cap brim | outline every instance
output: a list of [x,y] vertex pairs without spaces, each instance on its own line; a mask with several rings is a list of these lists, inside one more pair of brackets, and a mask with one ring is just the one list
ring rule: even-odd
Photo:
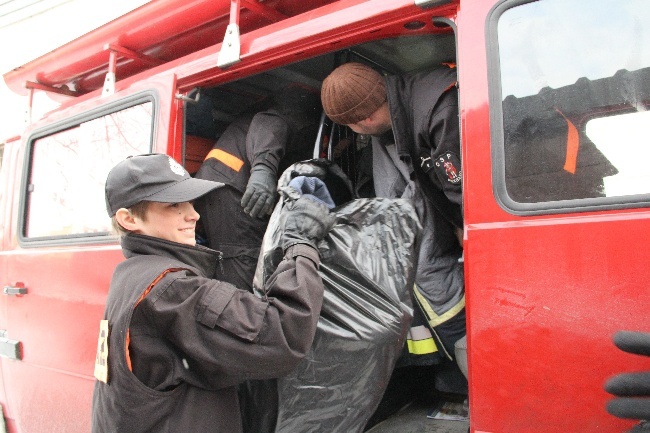
[[147,197],[144,200],[167,203],[179,203],[192,201],[217,188],[224,186],[224,183],[201,179],[191,178],[187,178],[167,188]]

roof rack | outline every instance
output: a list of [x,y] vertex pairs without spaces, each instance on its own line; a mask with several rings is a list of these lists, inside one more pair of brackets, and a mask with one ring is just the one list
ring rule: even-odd
[[135,60],[139,60],[146,64],[153,66],[157,66],[164,63],[164,61],[145,55],[136,52],[127,48],[114,44],[107,44],[103,47],[109,51],[109,57],[108,70],[105,77],[102,95],[106,96],[114,94],[115,90],[116,73],[117,65],[117,58],[118,54],[125,57]]
[[22,95],[38,90],[75,97],[101,88],[103,95],[111,95],[115,90],[116,80],[132,76],[145,70],[221,43],[222,47],[217,60],[217,67],[225,68],[240,61],[240,35],[336,1],[332,0],[264,0],[264,4],[257,0],[166,0],[150,2],[24,65],[4,74],[5,81],[11,90]]

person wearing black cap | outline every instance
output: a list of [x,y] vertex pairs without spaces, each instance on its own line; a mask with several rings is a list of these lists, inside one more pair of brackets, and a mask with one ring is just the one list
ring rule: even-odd
[[453,363],[456,342],[461,342],[465,335],[465,304],[463,267],[459,260],[462,256],[462,173],[460,163],[460,146],[456,72],[453,65],[444,65],[416,74],[384,75],[366,64],[352,62],[341,65],[328,75],[322,83],[321,100],[325,113],[333,122],[347,126],[356,133],[370,135],[372,140],[372,169],[375,194],[380,197],[412,199],[424,228],[419,239],[420,248],[414,295],[417,307],[408,341],[409,352],[413,355],[399,361],[419,365],[449,365],[454,374],[441,374],[435,383],[444,391],[464,391],[467,383]]
[[121,232],[121,244],[126,260],[118,265],[112,278],[100,331],[95,369],[96,380],[92,408],[92,432],[242,432],[236,387],[242,380],[279,377],[291,371],[311,347],[323,298],[323,284],[317,271],[320,261],[317,245],[333,226],[335,219],[326,206],[306,194],[287,203],[281,217],[284,258],[263,290],[263,298],[213,278],[221,253],[196,244],[193,233],[199,217],[191,201],[224,184],[191,177],[180,164],[165,154],[150,154],[130,157],[116,165],[108,174],[105,190],[107,212]]

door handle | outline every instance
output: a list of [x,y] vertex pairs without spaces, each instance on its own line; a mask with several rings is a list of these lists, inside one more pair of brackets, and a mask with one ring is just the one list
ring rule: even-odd
[[21,296],[27,294],[27,288],[23,286],[17,286],[4,286],[3,291],[4,294],[6,295]]
[[22,349],[20,341],[13,340],[6,338],[6,330],[0,330],[0,356],[12,359],[21,360],[22,358]]

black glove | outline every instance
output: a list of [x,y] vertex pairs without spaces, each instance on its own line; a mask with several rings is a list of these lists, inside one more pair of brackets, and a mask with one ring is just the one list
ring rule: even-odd
[[260,218],[271,213],[275,202],[277,185],[277,177],[269,168],[263,165],[258,165],[252,169],[245,193],[244,193],[241,201],[241,205],[246,213],[255,218]]
[[[650,420],[650,371],[646,372],[621,373],[608,380],[605,384],[605,391],[619,397],[610,401],[607,406],[607,411],[611,414],[620,418],[624,418],[644,420]],[[614,344],[620,349],[626,352],[639,355],[650,356],[650,333],[619,331],[613,337]],[[642,422],[629,432],[650,432],[650,423]]]
[[324,205],[308,197],[301,197],[296,200],[288,202],[282,211],[281,217],[282,225],[282,246],[284,253],[290,247],[297,244],[308,244],[317,250],[317,245],[328,233],[334,225],[336,219],[334,214],[330,214],[329,209]]

